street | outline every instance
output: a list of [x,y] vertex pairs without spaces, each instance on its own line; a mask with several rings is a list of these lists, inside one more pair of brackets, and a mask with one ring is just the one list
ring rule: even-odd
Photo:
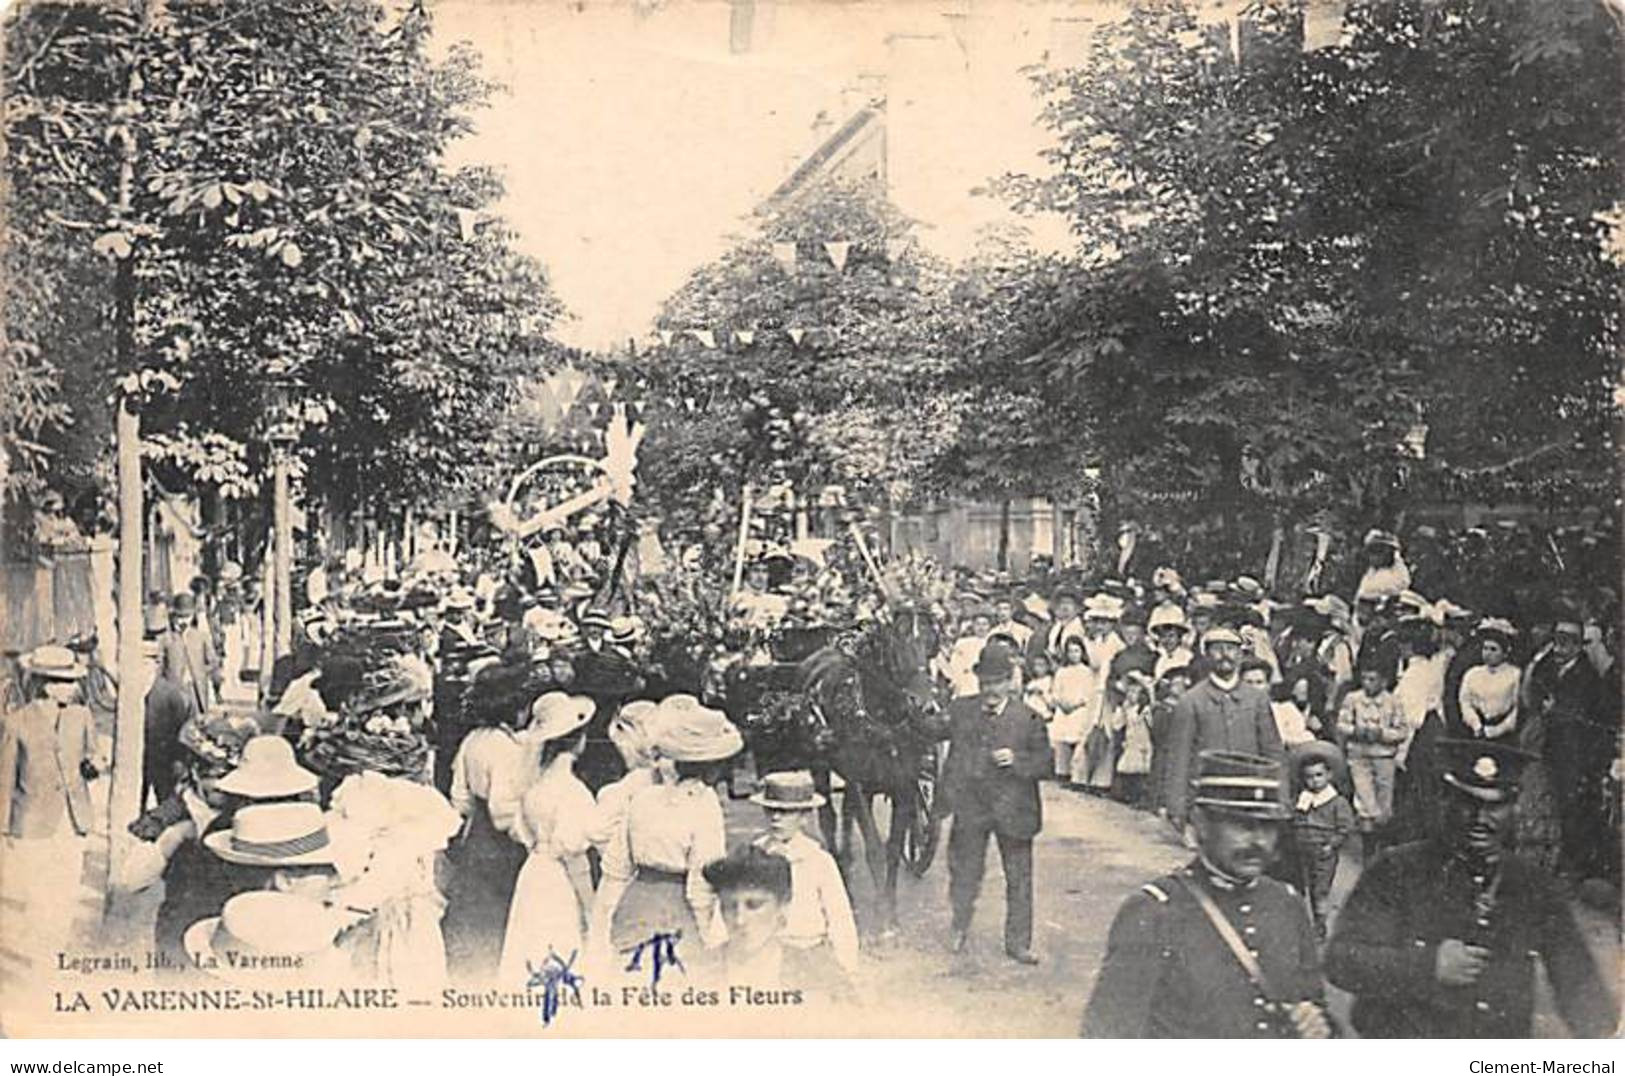
[[[873,887],[866,865],[847,872],[877,996],[890,999],[930,998],[930,1004],[912,1007],[907,1027],[898,1026],[895,1013],[878,1026],[855,1028],[853,1033],[972,1037],[1051,1037],[1075,1035],[1102,958],[1112,918],[1123,899],[1142,884],[1187,862],[1190,857],[1161,820],[1111,801],[1044,784],[1044,829],[1035,844],[1035,948],[1043,963],[1030,969],[1007,960],[1002,953],[1003,882],[993,847],[973,930],[972,953],[959,958],[948,952],[949,920],[945,826],[937,858],[922,880],[903,872],[899,882],[900,938],[879,947],[873,942]],[[1618,932],[1610,916],[1577,904],[1575,911],[1609,982],[1619,982],[1620,949]],[[753,834],[761,825],[760,811],[743,800],[728,804],[730,845]],[[1536,1035],[1543,1037],[1566,1036],[1544,980],[1537,1000]],[[1359,876],[1357,849],[1344,858],[1333,897],[1335,909]],[[1333,988],[1328,999],[1334,1015],[1347,1027],[1349,997]]]

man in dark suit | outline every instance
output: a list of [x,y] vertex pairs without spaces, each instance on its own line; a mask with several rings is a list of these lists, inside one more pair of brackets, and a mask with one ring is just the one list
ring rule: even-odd
[[1546,723],[1544,752],[1558,802],[1561,825],[1561,870],[1579,880],[1604,874],[1604,856],[1609,845],[1603,789],[1609,766],[1615,757],[1620,702],[1608,698],[1608,686],[1583,651],[1583,626],[1578,617],[1565,617],[1554,622],[1551,650],[1532,665],[1524,681],[1524,713],[1519,724],[1532,725],[1537,714]]
[[1236,631],[1222,627],[1208,630],[1202,638],[1202,652],[1208,663],[1208,676],[1192,685],[1175,704],[1169,732],[1168,757],[1163,791],[1169,819],[1178,829],[1183,829],[1197,755],[1208,750],[1234,751],[1284,761],[1285,750],[1265,691],[1240,682],[1239,674],[1242,640]]
[[982,884],[989,835],[996,839],[1006,880],[1005,952],[1015,961],[1030,965],[1039,962],[1032,950],[1032,842],[1042,825],[1039,780],[1051,771],[1052,755],[1044,722],[1014,695],[1014,661],[1008,648],[996,642],[985,646],[975,668],[981,694],[954,702],[950,709],[950,747],[944,773],[943,796],[953,818],[948,847],[954,951],[965,952],[975,902]]
[[1326,1014],[1316,938],[1302,898],[1285,884],[1264,874],[1289,813],[1283,801],[1283,767],[1275,760],[1231,752],[1203,752],[1194,786],[1192,818],[1201,854],[1180,871],[1145,885],[1122,904],[1109,932],[1105,960],[1084,1014],[1082,1035],[1093,1038],[1327,1038],[1333,1032]]
[[1438,821],[1425,840],[1395,847],[1366,867],[1338,918],[1325,955],[1328,980],[1355,995],[1351,1021],[1363,1037],[1432,1038],[1522,1038],[1531,1036],[1536,962],[1541,963],[1569,1030],[1579,1038],[1613,1035],[1620,1020],[1616,1004],[1560,891],[1542,870],[1508,851],[1516,825],[1515,806],[1521,770],[1532,756],[1509,745],[1483,740],[1440,740],[1445,792]]

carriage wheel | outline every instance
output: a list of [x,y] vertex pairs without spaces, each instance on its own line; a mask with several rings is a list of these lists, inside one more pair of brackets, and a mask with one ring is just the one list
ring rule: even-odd
[[941,821],[935,809],[937,780],[935,768],[916,777],[911,789],[915,802],[910,823],[903,836],[902,851],[903,862],[914,876],[922,877],[932,864],[939,840]]

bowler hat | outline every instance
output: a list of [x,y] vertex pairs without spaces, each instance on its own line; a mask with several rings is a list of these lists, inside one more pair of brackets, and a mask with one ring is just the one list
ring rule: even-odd
[[1283,780],[1281,764],[1271,759],[1239,752],[1208,750],[1199,753],[1197,775],[1192,783],[1194,804],[1209,809],[1268,819],[1281,819],[1289,815],[1283,800]]
[[1010,648],[1000,643],[990,642],[983,647],[973,670],[979,681],[986,683],[1007,681],[1012,678],[1014,673],[1014,663]]

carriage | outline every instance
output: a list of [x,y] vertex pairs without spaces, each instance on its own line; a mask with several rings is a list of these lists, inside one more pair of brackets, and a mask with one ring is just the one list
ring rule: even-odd
[[[945,730],[924,663],[931,649],[911,614],[865,625],[785,625],[766,640],[771,661],[740,662],[728,670],[722,694],[728,715],[744,730],[760,772],[788,769],[809,769],[829,802],[820,819],[826,841],[842,862],[850,859],[852,825],[863,832],[866,853],[879,881],[885,864],[889,894],[898,862],[918,878],[930,868],[938,846],[942,820],[937,801]],[[876,795],[887,798],[890,815],[884,858],[872,806]]]

